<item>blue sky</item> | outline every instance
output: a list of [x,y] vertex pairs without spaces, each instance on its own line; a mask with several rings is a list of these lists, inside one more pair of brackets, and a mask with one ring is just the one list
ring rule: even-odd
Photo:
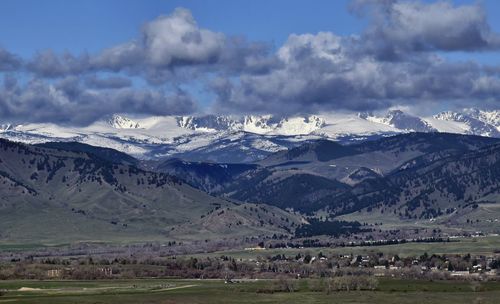
[[[0,8],[0,74],[12,88],[0,92],[0,118],[31,119],[38,121],[57,121],[60,116],[100,110],[99,114],[78,118],[74,123],[84,123],[119,110],[142,114],[172,114],[205,111],[245,113],[287,112],[286,114],[339,110],[383,110],[390,107],[425,107],[432,110],[453,107],[484,105],[497,108],[500,91],[500,1],[494,0],[398,0],[383,9],[388,2],[372,0],[260,0],[248,1],[220,0],[214,1],[140,0],[1,0]],[[173,33],[162,22],[170,24],[189,24],[187,32]],[[350,10],[354,1],[364,7],[376,7],[359,15]],[[202,36],[203,43],[190,49],[184,40]],[[30,115],[34,107],[45,113],[35,118]],[[239,44],[231,42],[234,37],[244,38]],[[124,46],[134,46],[132,51],[122,52]],[[145,39],[158,43],[155,47],[146,43]],[[418,25],[406,24],[406,19],[415,21]],[[109,107],[100,107],[105,99]],[[445,59],[438,64],[435,56]],[[405,18],[398,19],[402,11]]]
[[350,34],[359,32],[363,26],[361,20],[348,13],[348,1],[342,0],[330,1],[326,0],[306,1],[283,0],[259,1],[240,1],[220,0],[216,1],[132,0],[87,0],[83,1],[51,0],[1,0],[0,5],[0,28],[5,29],[0,32],[0,43],[5,47],[27,57],[37,50],[50,48],[58,51],[69,50],[75,52],[86,50],[93,52],[130,39],[137,36],[140,26],[162,14],[168,14],[178,7],[189,8],[200,26],[232,35],[243,35],[252,40],[260,40],[281,45],[291,33],[314,33],[320,31],[334,31],[340,34]]
[[[88,51],[95,52],[118,43],[126,41],[136,36],[142,25],[160,15],[171,13],[176,7],[184,7],[190,9],[200,26],[231,35],[242,35],[251,40],[264,41],[280,46],[287,38],[289,34],[315,33],[321,31],[331,31],[340,35],[358,34],[366,25],[366,21],[350,13],[348,9],[349,1],[345,0],[259,0],[245,1],[223,0],[208,1],[202,0],[149,0],[145,1],[133,0],[1,0],[0,6],[0,45],[24,56],[31,56],[36,50],[52,49],[60,52],[66,50],[74,52]],[[500,14],[500,0],[482,0],[491,26],[495,31],[500,32],[500,19],[495,13]],[[474,0],[453,1],[458,4],[478,2]]]

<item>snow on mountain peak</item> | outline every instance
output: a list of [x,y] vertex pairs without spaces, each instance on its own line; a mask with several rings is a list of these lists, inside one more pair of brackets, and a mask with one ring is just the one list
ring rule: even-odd
[[118,115],[114,114],[108,121],[108,124],[114,128],[119,129],[136,129],[140,128],[140,124],[128,118]]
[[445,111],[437,114],[433,116],[437,120],[457,122],[465,124],[468,128],[467,133],[476,135],[496,137],[500,137],[500,132],[497,126],[500,122],[498,118],[495,120],[496,115],[500,115],[497,111],[487,112],[474,109],[467,109],[462,112]]
[[75,141],[98,146],[113,148],[133,155],[140,158],[151,158],[178,155],[192,151],[210,151],[215,158],[218,154],[221,148],[227,149],[244,158],[251,158],[299,144],[304,141],[321,138],[349,141],[362,140],[412,131],[425,132],[443,132],[480,135],[500,138],[500,111],[486,111],[474,109],[466,109],[459,112],[446,111],[430,117],[418,117],[399,110],[392,110],[383,114],[332,112],[316,115],[294,116],[288,117],[268,115],[231,116],[227,115],[181,116],[163,116],[141,117],[134,120],[115,114],[109,119],[99,121],[86,127],[58,125],[51,123],[32,123],[12,125],[6,124],[0,126],[0,137],[20,142],[33,143],[52,141]]
[[236,130],[241,129],[241,125],[238,121],[233,119],[229,116],[206,115],[202,116],[183,116],[177,117],[177,123],[179,127],[187,129],[205,131],[215,131]]
[[303,117],[298,117],[284,118],[277,124],[276,129],[277,132],[284,135],[309,134],[315,131],[320,129],[326,125],[326,121],[323,118],[313,115],[309,116]]
[[496,128],[500,130],[500,110],[495,110],[487,111],[481,110],[474,108],[470,108],[468,109],[464,109],[464,112],[477,119],[481,121],[496,127]]
[[206,116],[181,116],[176,119],[179,127],[192,130],[205,131],[242,131],[259,134],[288,135],[309,134],[321,128],[325,125],[325,119],[314,115],[303,117],[281,117],[270,115],[249,115],[240,117],[228,116],[204,115]]
[[433,116],[435,119],[449,121],[460,121],[465,119],[465,118],[464,114],[451,111],[443,111]]
[[16,127],[11,124],[0,124],[0,132],[3,132],[7,131],[12,130]]
[[437,130],[434,127],[426,121],[419,117],[408,114],[398,109],[388,111],[384,116],[380,117],[374,115],[370,113],[361,113],[357,116],[372,122],[384,124],[398,129],[406,131],[421,132],[433,132]]

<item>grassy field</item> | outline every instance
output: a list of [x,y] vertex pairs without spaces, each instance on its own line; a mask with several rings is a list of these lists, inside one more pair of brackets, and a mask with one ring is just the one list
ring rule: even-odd
[[273,256],[279,254],[284,254],[287,256],[294,256],[300,253],[302,254],[307,253],[317,255],[320,251],[324,254],[364,254],[372,252],[381,252],[388,255],[393,255],[397,254],[401,257],[412,256],[419,256],[426,252],[429,254],[465,254],[469,253],[473,255],[490,255],[496,252],[500,252],[500,236],[488,236],[490,237],[468,238],[455,239],[450,242],[434,243],[409,243],[392,245],[374,246],[345,247],[327,248],[290,248],[268,249],[261,251],[235,250],[218,252],[197,254],[188,256],[203,257],[209,256],[214,257],[225,255],[240,259],[254,259],[259,256]]
[[[383,230],[400,229],[426,229],[430,230],[435,229],[440,229],[448,233],[460,235],[464,231],[474,232],[479,231],[486,233],[500,233],[500,204],[496,203],[480,203],[477,208],[463,213],[455,213],[441,216],[434,221],[427,219],[403,220],[389,212],[382,213],[378,211],[374,212],[369,212],[365,211],[352,213],[341,216],[336,219],[374,224],[375,223],[384,223],[379,228]],[[484,199],[491,202],[499,201],[496,193],[486,197]]]
[[88,281],[0,281],[0,288],[3,294],[0,298],[0,303],[38,303],[42,304],[75,303],[118,303],[122,304],[153,303],[269,303],[382,303],[386,304],[397,303],[451,303],[455,304],[466,303],[497,303],[500,298],[500,283],[496,282],[479,283],[475,282],[437,282],[382,279],[376,291],[367,291],[335,292],[328,294],[324,292],[311,292],[309,288],[311,281],[305,280],[296,281],[299,288],[296,292],[257,293],[258,290],[275,283],[271,281],[246,282],[235,284],[225,284],[221,281],[203,280],[180,280]]
[[[375,246],[344,247],[328,248],[304,248],[298,249],[292,248],[284,249],[267,249],[263,251],[233,250],[207,253],[191,254],[186,256],[201,257],[218,257],[225,255],[240,259],[254,259],[259,256],[273,256],[279,254],[284,254],[287,256],[294,256],[300,253],[302,254],[307,253],[317,255],[320,251],[324,254],[364,254],[372,252],[381,252],[385,254],[392,255],[396,254],[402,257],[409,256],[417,256],[426,252],[429,254],[465,254],[469,253],[473,255],[490,255],[500,252],[500,236],[487,236],[489,237],[467,238],[454,239],[450,242],[436,243],[409,243],[393,245]],[[67,244],[55,244],[51,245],[39,244],[12,244],[0,242],[0,251],[22,251],[53,247],[54,248],[67,246]],[[128,243],[101,243],[104,244],[119,246]]]

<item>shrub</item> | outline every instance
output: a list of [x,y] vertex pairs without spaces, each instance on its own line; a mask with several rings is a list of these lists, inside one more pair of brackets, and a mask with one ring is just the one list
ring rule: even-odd
[[274,291],[281,292],[294,292],[298,290],[296,282],[292,280],[287,278],[281,277],[274,283]]
[[343,276],[339,277],[335,277],[329,280],[326,285],[326,289],[327,293],[335,291],[341,291],[364,290],[375,290],[378,285],[378,281],[376,278],[368,276]]

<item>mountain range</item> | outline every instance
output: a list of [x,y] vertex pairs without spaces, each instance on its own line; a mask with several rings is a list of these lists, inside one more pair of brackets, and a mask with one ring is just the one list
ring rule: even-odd
[[[133,120],[118,115],[83,128],[31,124],[5,127],[0,140],[0,240],[25,243],[30,242],[56,243],[80,241],[106,241],[133,242],[147,240],[236,240],[282,236],[293,237],[297,226],[309,225],[311,219],[354,221],[373,227],[387,224],[387,231],[405,231],[417,229],[440,231],[448,235],[477,232],[500,233],[500,139],[496,112],[469,110],[462,113],[443,112],[425,120],[399,111],[392,111],[383,117],[367,113],[296,118],[207,116],[199,117],[158,117]],[[354,125],[362,126],[340,136],[339,128],[350,128]],[[125,153],[142,149],[138,155]],[[112,149],[113,144],[126,149]]]
[[465,109],[459,112],[445,111],[429,117],[420,117],[406,113],[400,110],[392,110],[378,115],[371,113],[330,113],[290,117],[281,117],[269,115],[253,116],[219,116],[215,115],[193,116],[173,116],[130,118],[118,114],[84,127],[68,126],[46,123],[10,124],[6,122],[0,126],[0,137],[14,141],[32,144],[48,142],[79,142],[95,146],[111,148],[144,160],[155,160],[175,157],[190,161],[239,162],[252,162],[263,159],[275,152],[299,146],[304,143],[320,139],[334,140],[343,143],[351,143],[411,132],[441,132],[492,137],[500,137],[500,110],[488,111],[474,109]]
[[[500,175],[496,171],[499,164],[497,157],[500,139],[484,137],[443,133],[410,133],[345,146],[329,140],[320,140],[287,150],[275,153],[263,160],[252,164],[219,164],[170,160],[159,164],[156,170],[175,175],[198,188],[216,195],[243,201],[267,203],[282,208],[292,208],[308,215],[320,211],[332,215],[337,215],[361,211],[366,208],[387,208],[395,204],[410,219],[418,214],[419,219],[436,217],[439,212],[429,211],[433,206],[440,209],[453,208],[457,202],[467,203],[480,201],[493,194],[500,195]],[[436,198],[430,199],[429,193],[440,190],[438,195],[444,202]],[[427,208],[415,208],[425,203]],[[480,162],[491,157],[491,161]],[[490,198],[494,201],[498,198],[494,196]]]
[[308,216],[339,220],[356,221],[373,225],[388,226],[382,230],[393,229],[403,231],[423,229],[427,231],[440,231],[450,235],[481,232],[499,233],[500,207],[500,139],[477,136],[434,132],[430,133],[408,133],[347,145],[323,139],[307,143],[297,147],[275,153],[260,161],[250,164],[221,164],[172,160],[160,163],[155,170],[176,175],[193,186],[217,196],[246,202],[263,203]]
[[81,241],[111,241],[130,242],[146,240],[195,240],[256,238],[293,235],[298,226],[307,224],[310,218],[356,221],[370,225],[388,225],[393,230],[406,231],[415,227],[442,231],[448,235],[476,231],[500,233],[497,223],[500,216],[500,138],[432,132],[428,133],[405,133],[369,141],[345,144],[324,139],[313,140],[296,147],[274,153],[262,160],[249,163],[223,163],[191,161],[176,158],[146,162],[138,160],[120,151],[74,142],[51,142],[31,145],[0,139],[0,239],[12,242],[34,242],[55,243]]

